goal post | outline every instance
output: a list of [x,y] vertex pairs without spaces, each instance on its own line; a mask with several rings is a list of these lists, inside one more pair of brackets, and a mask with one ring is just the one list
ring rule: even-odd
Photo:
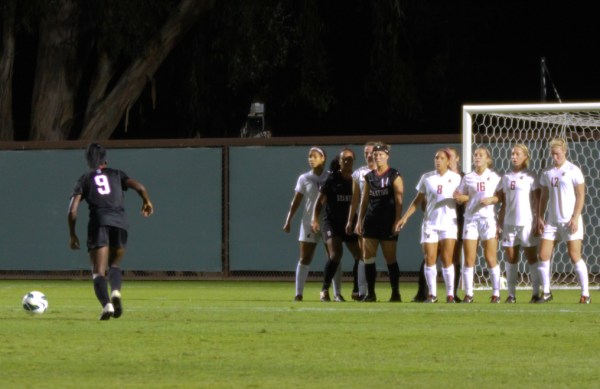
[[[486,105],[463,105],[462,120],[463,168],[466,172],[472,169],[472,151],[480,146],[487,147],[490,151],[494,160],[494,168],[500,176],[511,169],[510,154],[514,143],[523,143],[529,148],[531,156],[529,168],[538,174],[552,163],[547,145],[551,139],[557,137],[565,138],[568,145],[567,158],[580,167],[584,175],[586,184],[586,198],[583,216],[585,232],[583,244],[583,258],[588,266],[591,287],[600,286],[600,102],[582,103],[526,104]],[[562,242],[556,245],[551,265],[552,287],[557,288],[575,287],[575,272],[566,251],[566,244]],[[484,260],[479,252],[475,272],[475,283],[480,287],[490,287],[490,280]],[[519,263],[519,287],[529,287],[528,269],[525,258],[520,258]],[[498,256],[502,271],[504,273],[505,254],[500,246]]]

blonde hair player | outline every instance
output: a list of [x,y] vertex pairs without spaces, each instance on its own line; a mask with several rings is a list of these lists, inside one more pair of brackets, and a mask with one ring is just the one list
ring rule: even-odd
[[446,303],[454,303],[454,274],[453,257],[458,231],[456,207],[456,202],[453,198],[453,194],[461,182],[461,175],[449,169],[450,153],[447,149],[441,149],[436,152],[434,160],[436,170],[423,174],[416,187],[418,193],[399,222],[401,230],[412,214],[419,208],[425,205],[423,221],[421,227],[421,242],[425,256],[426,265],[425,272],[429,293],[425,303],[434,303],[438,302],[437,293],[437,259],[439,250],[442,263],[443,278],[446,286]]
[[497,250],[498,246],[496,218],[494,204],[498,202],[498,198],[494,194],[500,180],[499,176],[489,168],[494,164],[490,153],[486,148],[480,147],[474,151],[473,158],[474,170],[464,176],[460,186],[454,194],[455,200],[459,203],[466,203],[465,214],[465,221],[463,235],[464,262],[463,273],[463,282],[466,293],[462,303],[473,303],[474,269],[476,259],[478,240],[482,244],[484,255],[492,280],[492,294],[490,302],[495,303],[500,303],[500,269],[497,263]]
[[538,237],[536,225],[537,221],[533,210],[537,210],[540,193],[539,183],[536,175],[528,169],[530,157],[529,150],[525,144],[514,144],[511,153],[512,170],[504,174],[498,188],[497,195],[502,204],[499,213],[499,222],[502,232],[502,245],[505,250],[507,258],[505,266],[507,281],[508,296],[504,303],[515,303],[518,272],[518,263],[521,246],[529,266],[529,273],[532,284],[532,297],[529,303],[536,303],[539,298],[539,284],[537,255]]
[[[539,247],[539,273],[543,290],[543,294],[538,302],[543,303],[553,300],[549,290],[550,280],[550,260],[556,241],[566,241],[569,256],[574,266],[581,289],[580,303],[588,305],[591,301],[588,286],[588,272],[586,264],[582,257],[582,243],[584,232],[582,214],[585,198],[585,180],[580,168],[567,160],[567,144],[564,139],[556,138],[550,141],[549,146],[553,166],[547,168],[541,173],[540,184],[542,188],[538,216],[538,229],[542,235]],[[548,207],[546,220],[543,219]]]
[[[362,250],[365,264],[365,273],[368,286],[367,296],[361,301],[368,302],[376,302],[377,298],[375,293],[376,267],[375,262],[378,246],[381,245],[383,255],[386,262],[389,274],[389,280],[392,291],[389,302],[401,302],[401,297],[399,289],[399,268],[396,258],[396,250],[399,228],[399,222],[402,213],[403,181],[398,171],[388,166],[389,152],[389,146],[383,143],[377,143],[373,149],[373,158],[377,168],[365,175],[365,183],[361,198],[355,233],[364,237]],[[353,191],[352,206],[348,216],[354,215],[358,201],[358,193]]]

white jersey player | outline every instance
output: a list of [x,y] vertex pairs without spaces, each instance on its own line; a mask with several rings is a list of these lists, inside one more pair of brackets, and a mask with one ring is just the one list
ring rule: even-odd
[[[309,151],[308,160],[311,170],[299,176],[295,189],[295,193],[289,209],[283,229],[286,234],[290,232],[292,218],[301,205],[303,199],[305,199],[300,228],[299,238],[300,246],[300,258],[297,265],[296,272],[296,293],[294,301],[303,301],[303,292],[306,281],[308,277],[309,267],[312,261],[317,244],[321,239],[321,234],[313,232],[311,227],[313,208],[319,193],[319,188],[325,181],[328,175],[325,168],[326,154],[322,148],[314,146]],[[334,284],[334,289],[338,290],[339,286]]]
[[[591,302],[588,286],[588,272],[586,264],[581,255],[584,230],[582,219],[582,214],[585,198],[585,183],[583,174],[578,167],[566,159],[567,145],[565,140],[556,138],[549,143],[553,166],[544,170],[540,178],[540,184],[542,188],[540,203],[540,211],[538,217],[538,228],[542,234],[540,243],[539,254],[540,262],[539,266],[542,285],[544,289],[540,302],[546,302],[552,299],[549,289],[550,278],[549,274],[550,260],[556,241],[566,241],[568,253],[573,264],[581,287],[580,303],[587,304]],[[543,219],[548,207],[546,220]]]
[[538,239],[536,235],[536,220],[533,210],[537,210],[540,190],[537,176],[528,169],[530,157],[528,148],[523,144],[517,144],[512,148],[511,156],[512,171],[505,174],[502,178],[498,188],[497,195],[502,205],[499,212],[499,224],[502,230],[502,244],[507,255],[506,268],[508,296],[505,303],[516,303],[516,289],[518,273],[518,262],[521,246],[529,265],[529,273],[532,284],[532,293],[531,304],[539,301],[539,284],[537,254]]
[[492,279],[493,292],[491,298],[492,303],[500,303],[500,269],[497,263],[497,228],[494,204],[498,202],[498,198],[494,195],[500,179],[496,173],[490,170],[492,163],[491,153],[485,148],[481,147],[475,150],[473,156],[474,171],[465,175],[454,197],[458,203],[466,203],[464,228],[463,233],[464,264],[463,271],[463,282],[465,290],[465,296],[462,303],[471,303],[473,299],[473,291],[474,269],[476,258],[478,241],[482,242],[484,256]]
[[417,194],[400,221],[400,228],[404,227],[411,215],[425,204],[424,215],[421,230],[421,237],[420,241],[423,246],[426,261],[425,272],[429,294],[424,303],[437,303],[437,270],[436,266],[438,251],[441,255],[443,276],[446,287],[446,303],[454,303],[454,276],[453,255],[458,233],[456,202],[452,195],[461,183],[461,175],[449,169],[450,152],[446,149],[442,149],[435,152],[435,170],[424,174],[417,185]]

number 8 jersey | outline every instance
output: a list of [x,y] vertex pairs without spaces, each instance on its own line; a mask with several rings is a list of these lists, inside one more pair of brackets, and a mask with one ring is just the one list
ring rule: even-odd
[[118,227],[127,230],[128,226],[128,222],[125,214],[124,203],[124,191],[127,190],[126,181],[130,178],[122,171],[109,168],[102,169],[91,171],[82,175],[77,182],[73,190],[72,196],[79,194],[88,203],[89,209],[89,216],[90,226],[109,226]]

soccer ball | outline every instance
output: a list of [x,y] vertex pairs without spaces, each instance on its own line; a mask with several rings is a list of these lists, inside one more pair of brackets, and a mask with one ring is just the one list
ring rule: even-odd
[[22,304],[23,308],[27,313],[32,314],[42,314],[47,310],[48,306],[48,302],[46,296],[42,293],[38,291],[31,291],[24,296],[22,300]]

